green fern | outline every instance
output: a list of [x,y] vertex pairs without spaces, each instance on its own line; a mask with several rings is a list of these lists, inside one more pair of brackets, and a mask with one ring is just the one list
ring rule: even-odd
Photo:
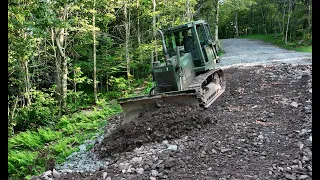
[[58,155],[64,151],[68,148],[67,146],[72,143],[77,142],[77,139],[73,137],[66,137],[68,138],[61,139],[57,141],[55,145],[54,145],[49,148],[53,149],[56,154],[57,155]]
[[52,130],[48,128],[42,129],[44,128],[40,128],[39,127],[38,132],[43,142],[48,142],[52,141],[61,137],[62,133],[63,132],[56,131],[52,131]]
[[87,116],[83,114],[80,114],[75,117],[78,123],[79,122],[88,122],[90,120]]
[[11,174],[15,172],[16,172],[16,168],[15,167],[12,163],[8,162],[8,173]]
[[15,148],[26,148],[34,150],[41,147],[42,143],[41,138],[36,132],[32,132],[28,130],[26,132],[22,132],[15,136],[9,139],[8,143],[8,147]]
[[69,118],[68,118],[65,116],[64,116],[60,118],[60,120],[57,125],[57,128],[61,128],[65,127],[69,124],[71,123]]
[[31,151],[21,151],[13,150],[8,153],[8,173],[11,174],[17,172],[21,172],[21,171],[26,173],[28,169],[25,167],[27,167],[34,164],[34,161],[38,154],[37,152]]
[[[120,104],[105,102],[100,104],[103,109],[94,111],[90,114],[86,115],[77,113],[66,116],[62,116],[53,128],[46,127],[37,129],[37,131],[30,131],[22,132],[8,139],[8,148],[9,152],[8,157],[8,169],[9,175],[8,179],[22,179],[28,177],[31,175],[36,175],[42,171],[46,164],[45,163],[48,157],[54,157],[56,163],[60,163],[64,162],[67,156],[74,152],[79,150],[78,145],[83,143],[85,140],[94,138],[92,137],[98,132],[102,133],[103,131],[100,127],[107,125],[107,117],[118,113],[122,110]],[[34,153],[38,152],[42,149],[48,150],[45,157],[41,156],[41,153]],[[48,146],[47,142],[50,142],[50,146]]]
[[67,125],[61,129],[63,134],[66,135],[70,135],[75,133],[76,131],[76,125],[74,124],[69,124]]

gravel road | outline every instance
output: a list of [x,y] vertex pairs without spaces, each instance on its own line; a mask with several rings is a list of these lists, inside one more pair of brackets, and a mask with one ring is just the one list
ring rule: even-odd
[[[64,164],[56,165],[54,172],[50,170],[39,176],[31,179],[59,179],[63,180],[76,179],[104,179],[108,180],[137,179],[155,180],[160,179],[215,179],[219,180],[236,179],[246,180],[251,179],[289,179],[293,180],[312,179],[312,75],[311,60],[312,54],[285,50],[260,41],[244,39],[223,39],[222,45],[225,52],[218,66],[224,69],[227,81],[226,91],[207,110],[186,106],[180,106],[167,104],[153,111],[147,111],[139,118],[139,122],[133,122],[124,126],[119,125],[122,119],[121,115],[115,116],[109,119],[109,123],[105,128],[105,134],[100,136],[96,141],[90,141],[78,147],[82,150],[71,155]],[[91,144],[95,144],[94,148],[88,151],[84,149]]]
[[266,65],[275,65],[281,63],[286,63],[295,65],[299,64],[303,65],[310,64],[312,57],[312,53],[299,52],[290,50],[283,49],[265,42],[256,40],[244,39],[222,39],[221,44],[225,53],[221,58],[221,62],[216,67],[226,68],[238,66],[243,66]]

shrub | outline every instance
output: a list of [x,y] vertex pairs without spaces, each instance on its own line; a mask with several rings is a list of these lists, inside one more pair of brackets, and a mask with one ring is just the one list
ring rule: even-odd
[[86,107],[93,101],[93,97],[90,97],[82,91],[75,92],[72,90],[68,90],[67,93],[67,110],[70,112],[74,112],[78,110],[80,108]]
[[110,100],[115,99],[117,99],[121,97],[121,93],[116,91],[111,91],[107,93],[106,94],[106,99]]
[[27,129],[36,129],[37,127],[52,124],[56,121],[56,116],[58,115],[59,109],[56,105],[57,101],[56,101],[52,98],[50,94],[37,90],[35,90],[31,92],[32,98],[33,101],[31,105],[23,107],[17,108],[17,114],[14,120],[16,122],[16,126],[14,128],[15,131],[23,131]]
[[129,81],[126,79],[122,77],[118,77],[118,78],[111,76],[109,81],[110,85],[111,85],[117,90],[115,91],[121,92],[121,95],[127,97],[125,96],[129,96],[128,95],[132,89],[131,85],[130,87],[129,85]]

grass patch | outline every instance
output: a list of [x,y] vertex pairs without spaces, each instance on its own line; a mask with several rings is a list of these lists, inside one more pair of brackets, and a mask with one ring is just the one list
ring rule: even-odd
[[278,46],[289,50],[293,50],[301,52],[307,52],[312,53],[312,45],[307,45],[311,43],[303,43],[303,41],[296,41],[290,42],[287,44],[284,43],[282,39],[278,38],[276,38],[274,34],[269,34],[265,35],[253,35],[241,36],[241,38],[245,38],[252,39],[261,40]]
[[306,52],[312,53],[312,46],[302,46],[295,49],[297,50],[295,51]]

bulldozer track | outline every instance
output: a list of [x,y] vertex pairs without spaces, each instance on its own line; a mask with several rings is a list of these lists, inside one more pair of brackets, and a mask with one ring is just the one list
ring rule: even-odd
[[[215,93],[211,96],[210,95],[210,100],[213,99],[213,101],[208,103],[210,103],[210,104],[206,103],[208,102],[203,100],[202,87],[203,83],[212,75],[216,72],[220,71],[222,69],[212,69],[214,70],[210,70],[203,74],[198,75],[194,80],[193,83],[192,81],[188,87],[189,90],[193,89],[196,91],[196,95],[199,102],[200,107],[202,107],[207,108],[214,100],[224,92],[225,86],[225,82],[221,82],[223,83],[222,86],[224,85],[224,87],[222,87],[222,91]],[[220,77],[220,81],[221,79],[223,77]]]

